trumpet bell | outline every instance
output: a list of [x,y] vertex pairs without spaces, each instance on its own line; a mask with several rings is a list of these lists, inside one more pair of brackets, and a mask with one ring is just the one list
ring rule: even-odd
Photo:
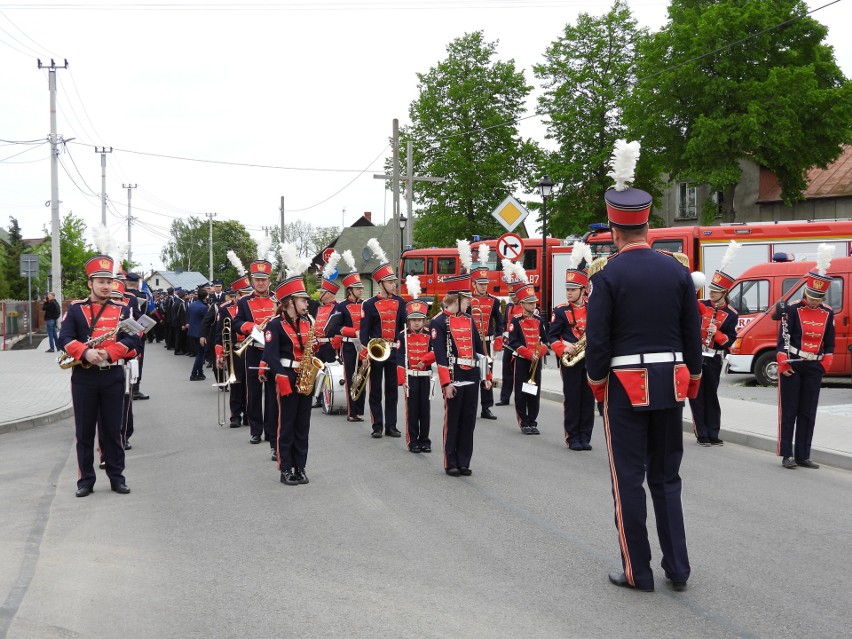
[[374,361],[381,362],[385,361],[390,357],[391,351],[390,344],[385,340],[381,338],[374,338],[369,341],[367,346],[368,352],[368,356]]

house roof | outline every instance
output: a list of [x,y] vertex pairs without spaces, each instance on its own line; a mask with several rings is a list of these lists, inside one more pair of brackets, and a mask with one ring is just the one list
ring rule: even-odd
[[1,228],[0,229],[0,241],[1,241],[8,245],[10,240],[9,234],[8,233],[5,229]]
[[[185,290],[189,290],[197,288],[198,286],[207,282],[207,277],[198,272],[192,271],[169,271],[162,270],[154,271],[146,280],[150,280],[151,277],[158,275],[169,283],[173,288],[181,288]],[[160,288],[166,288],[161,285]]]
[[[852,196],[852,146],[844,145],[842,153],[837,160],[824,169],[816,167],[809,170],[806,177],[807,187],[802,195],[804,199],[813,199],[847,197]],[[765,167],[761,167],[757,203],[781,202],[781,188],[775,175]]]
[[[390,255],[395,237],[400,233],[392,219],[382,226],[371,225],[355,225],[345,228],[339,237],[329,245],[341,254],[346,250],[351,250],[355,261],[357,272],[362,273],[371,273],[379,264],[369,251],[369,259],[365,260],[364,255],[368,240],[375,237],[390,259],[394,258]],[[312,267],[322,269],[324,265],[320,254],[314,258]],[[347,265],[341,261],[338,268],[341,275],[348,273],[349,269]]]

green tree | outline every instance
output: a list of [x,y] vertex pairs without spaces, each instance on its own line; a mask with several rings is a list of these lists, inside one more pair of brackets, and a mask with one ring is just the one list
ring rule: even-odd
[[[63,298],[71,300],[84,298],[89,294],[85,269],[85,262],[97,253],[87,242],[86,237],[87,226],[83,220],[75,216],[70,211],[62,220],[60,227],[60,248],[62,291]],[[44,288],[47,284],[46,276],[51,267],[51,236],[47,233],[37,251],[41,255],[40,266],[41,270],[44,275],[42,279]]]
[[532,141],[522,139],[518,132],[518,123],[523,113],[525,100],[532,88],[526,83],[523,72],[517,70],[513,60],[503,62],[495,59],[497,42],[486,42],[480,31],[467,34],[451,42],[447,48],[448,57],[425,73],[417,73],[419,96],[409,107],[411,125],[401,133],[402,149],[408,140],[413,141],[413,168],[415,173],[446,177],[444,184],[417,182],[412,196],[420,207],[413,230],[415,242],[420,246],[446,245],[458,238],[470,238],[473,234],[499,235],[503,228],[490,216],[493,210],[507,195],[530,185],[539,151]]
[[19,224],[16,218],[10,217],[10,224],[8,228],[9,242],[6,254],[4,276],[8,286],[8,298],[18,300],[26,300],[28,296],[27,279],[20,276],[20,254],[30,252],[29,247],[24,243]]
[[8,249],[5,242],[0,241],[0,274],[3,274],[3,277],[0,277],[0,300],[9,299],[10,295],[9,281],[7,275],[6,277],[8,259],[7,255]]
[[[192,216],[185,220],[173,220],[171,228],[171,239],[161,252],[161,258],[169,270],[197,271],[205,275],[209,274],[209,221]],[[213,270],[214,278],[220,278],[226,286],[238,277],[237,271],[228,259],[227,254],[228,250],[233,250],[241,260],[246,269],[256,257],[257,245],[241,222],[230,220],[213,220]]]
[[643,142],[643,163],[655,163],[658,173],[705,184],[723,192],[727,220],[734,221],[733,195],[741,173],[739,161],[747,158],[777,175],[786,203],[801,199],[807,170],[814,166],[825,167],[840,155],[841,144],[852,140],[852,87],[837,66],[831,46],[824,44],[827,28],[807,15],[808,7],[799,0],[671,0],[666,27],[638,44],[637,75],[639,79],[634,98],[624,111],[629,128]]
[[636,40],[647,31],[637,28],[637,24],[625,2],[616,0],[607,14],[597,18],[584,12],[577,16],[576,25],[566,25],[561,36],[548,47],[544,55],[545,61],[533,67],[536,77],[543,81],[543,92],[538,101],[538,112],[544,116],[548,129],[546,137],[558,143],[559,149],[546,155],[545,171],[557,185],[549,202],[549,228],[556,235],[582,234],[590,223],[607,221],[603,194],[613,181],[607,176],[609,160],[615,140],[625,136],[626,128],[622,120],[622,106],[631,93]]

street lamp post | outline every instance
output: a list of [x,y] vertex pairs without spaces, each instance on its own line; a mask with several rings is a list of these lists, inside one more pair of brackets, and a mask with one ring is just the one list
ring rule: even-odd
[[542,257],[541,276],[542,280],[540,288],[542,293],[542,301],[541,306],[542,318],[545,323],[549,320],[549,290],[547,272],[548,268],[547,253],[547,240],[548,236],[547,227],[547,202],[548,198],[551,194],[554,184],[546,174],[541,179],[537,185],[542,199]]

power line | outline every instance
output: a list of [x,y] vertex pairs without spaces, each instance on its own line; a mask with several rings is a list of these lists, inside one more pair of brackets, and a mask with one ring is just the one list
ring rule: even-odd
[[0,162],[5,162],[12,158],[16,157],[33,150],[38,148],[44,144],[47,144],[47,141],[43,141],[38,145],[29,146],[23,150],[13,154],[4,158],[0,158]]

